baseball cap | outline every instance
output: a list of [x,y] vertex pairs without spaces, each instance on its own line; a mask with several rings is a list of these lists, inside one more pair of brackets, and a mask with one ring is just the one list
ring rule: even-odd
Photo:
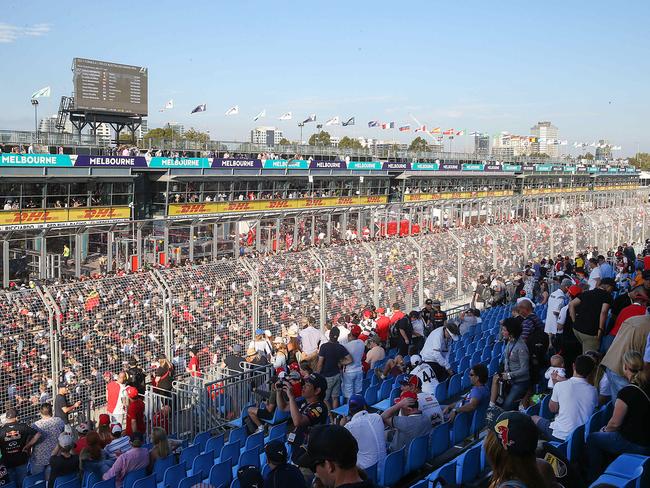
[[561,281],[560,286],[565,287],[569,287],[573,285],[574,284],[573,280],[569,279],[570,278],[566,278]]
[[138,389],[132,386],[128,386],[126,389],[127,396],[132,399],[136,398],[138,395]]
[[315,471],[315,466],[327,460],[340,463],[346,465],[356,465],[358,450],[358,443],[354,436],[344,427],[337,425],[318,425],[313,427],[309,436],[309,440],[306,453],[298,459],[298,465]]
[[409,391],[405,391],[399,396],[401,397],[396,398],[394,403],[396,404],[405,399],[409,398],[413,399],[417,401],[417,394],[414,392]]
[[101,425],[110,425],[110,416],[107,414],[100,414],[98,420],[98,424]]
[[573,285],[568,288],[568,293],[573,297],[575,297],[581,294],[582,293],[582,289],[580,286],[576,285]]
[[352,327],[350,331],[350,334],[357,337],[361,334],[361,327],[357,325],[356,325]]
[[356,413],[360,411],[367,406],[364,397],[358,394],[353,394],[350,398],[348,402],[348,414]]
[[381,314],[385,313],[385,309],[383,307],[379,307],[378,309],[377,307],[377,313],[380,314]]
[[410,363],[413,365],[417,365],[421,363],[422,362],[422,358],[418,355],[416,354],[414,354],[410,356]]
[[257,328],[259,329],[256,329],[255,334],[258,335],[264,335],[264,331],[265,330]]
[[74,445],[74,441],[71,435],[65,432],[62,433],[58,435],[58,444],[64,449],[69,449],[73,447]]
[[89,427],[87,423],[83,422],[76,426],[76,429],[79,434],[85,434],[89,432]]
[[242,346],[238,344],[234,344],[232,350],[233,348],[233,352],[237,354],[240,354],[242,350]]
[[529,416],[520,412],[512,411],[502,413],[496,417],[486,417],[491,422],[488,426],[496,435],[502,447],[510,453],[518,455],[534,455],[539,438],[538,430],[535,424]]
[[111,431],[113,434],[122,432],[122,428],[121,424],[117,423],[118,424],[113,424],[111,427]]
[[264,481],[262,476],[259,470],[256,466],[252,465],[247,465],[240,467],[237,471],[237,478],[239,482],[241,488],[262,488],[264,485]]
[[420,378],[418,376],[414,375],[409,375],[411,376],[407,377],[400,381],[400,385],[407,386],[413,386],[417,388],[421,388],[422,386],[422,382]]
[[612,278],[606,277],[608,278],[603,278],[600,283],[600,285],[608,285],[614,287],[616,290],[617,286],[616,281]]
[[266,454],[267,460],[276,465],[283,464],[287,462],[288,455],[287,450],[285,444],[280,440],[276,439],[269,442],[265,445],[264,450]]
[[439,306],[441,305],[441,301],[437,299],[436,299],[432,301],[432,305],[435,306]]
[[433,304],[433,301],[430,299],[426,299],[425,301],[425,305],[429,305]]
[[305,382],[311,383],[315,388],[319,388],[324,393],[327,389],[327,382],[325,378],[321,375],[317,373],[312,373],[305,378]]
[[458,341],[460,338],[460,332],[458,324],[450,321],[445,326],[445,327],[448,331],[450,334],[453,341]]

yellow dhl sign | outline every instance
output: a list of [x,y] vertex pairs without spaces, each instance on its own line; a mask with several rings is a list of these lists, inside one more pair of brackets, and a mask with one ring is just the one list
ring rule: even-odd
[[619,190],[636,189],[640,188],[638,184],[626,184],[624,185],[615,185],[595,186],[594,189],[597,190],[603,191],[615,190]]
[[404,195],[404,202],[417,202],[452,199],[460,199],[481,198],[492,197],[513,196],[513,190],[500,190],[498,191],[489,191],[467,192],[452,192],[430,193],[417,193]]
[[228,213],[237,212],[250,212],[269,211],[287,209],[297,209],[370,205],[379,205],[387,203],[387,196],[334,197],[305,199],[243,201],[172,204],[168,205],[168,215],[173,216]]
[[131,216],[131,209],[127,206],[121,206],[119,207],[101,207],[79,208],[14,210],[0,211],[0,226],[12,226],[54,224],[59,223],[82,222],[112,220],[128,220]]

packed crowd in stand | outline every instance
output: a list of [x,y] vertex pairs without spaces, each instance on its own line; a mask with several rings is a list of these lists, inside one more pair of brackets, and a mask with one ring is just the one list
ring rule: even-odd
[[[431,453],[432,439],[445,427],[454,447],[470,436],[455,438],[460,419],[477,423],[476,432],[492,471],[490,486],[581,486],[596,479],[615,456],[624,453],[650,455],[650,432],[645,421],[650,410],[648,331],[650,318],[646,311],[650,288],[650,265],[640,244],[623,244],[600,255],[597,232],[611,232],[611,221],[601,216],[576,215],[571,222],[583,225],[567,229],[566,220],[541,220],[520,224],[454,229],[454,240],[441,230],[411,239],[378,240],[369,247],[351,245],[285,254],[253,256],[254,278],[237,260],[46,286],[48,301],[29,287],[0,295],[2,373],[0,379],[5,410],[0,431],[1,479],[22,488],[28,475],[45,477],[50,487],[79,475],[89,488],[97,481],[113,479],[117,488],[128,484],[127,474],[144,468],[162,482],[162,460],[177,466],[172,450],[180,449],[184,475],[221,487],[211,476],[212,466],[238,466],[239,486],[254,486],[257,478],[265,477],[265,486],[305,486],[316,474],[318,487],[386,485],[391,467],[397,458],[406,462],[402,475],[423,473],[424,464],[412,469],[412,445],[426,437],[425,453]],[[216,435],[187,447],[167,438],[173,428],[164,412],[146,413],[143,399],[149,391],[172,395],[174,379],[193,378],[199,382],[214,370],[241,372],[246,364],[273,367],[273,380],[259,396],[267,401],[228,414],[241,420],[225,434],[226,446],[242,435],[236,456],[225,457],[221,447],[208,450]],[[471,305],[456,318],[449,320],[440,302],[455,296],[459,290],[471,294]],[[262,435],[255,469],[241,463],[239,449]],[[102,413],[73,423],[73,417],[92,397]],[[572,454],[570,443],[582,427],[585,463]],[[187,453],[196,449],[198,457],[210,452],[208,470],[197,471]],[[644,235],[631,210],[620,211],[630,222],[623,235]],[[599,411],[602,430],[586,432],[585,425]],[[283,435],[271,438],[275,418],[285,419]],[[58,378],[51,377],[52,356],[59,358]],[[555,462],[550,465],[538,457],[550,453]],[[258,300],[258,318],[253,317],[252,300]],[[165,283],[165,293],[160,294],[159,279]]]

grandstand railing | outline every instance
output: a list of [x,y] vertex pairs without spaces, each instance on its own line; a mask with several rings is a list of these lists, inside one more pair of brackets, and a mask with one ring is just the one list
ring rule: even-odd
[[389,308],[395,301],[406,310],[422,306],[426,298],[438,298],[448,305],[467,303],[479,274],[487,274],[492,267],[503,277],[521,270],[527,260],[557,255],[572,255],[596,244],[601,254],[623,242],[641,242],[650,235],[645,207],[604,209],[587,215],[530,221],[524,224],[505,224],[440,231],[422,235],[300,251],[247,257],[235,260],[220,260],[198,266],[142,272],[102,279],[55,284],[18,291],[0,292],[1,360],[0,403],[13,402],[31,411],[48,395],[48,384],[55,385],[61,376],[72,385],[72,397],[83,400],[93,399],[95,406],[100,406],[109,378],[125,368],[125,362],[134,355],[147,371],[161,353],[173,361],[179,376],[184,374],[190,347],[198,347],[202,370],[214,371],[236,344],[246,348],[258,327],[277,335],[311,315],[321,326],[362,309],[366,304]]

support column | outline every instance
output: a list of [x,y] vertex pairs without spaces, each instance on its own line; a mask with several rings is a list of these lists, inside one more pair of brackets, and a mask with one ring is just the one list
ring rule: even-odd
[[[280,252],[281,250],[281,241],[280,237],[281,229],[281,224],[282,220],[279,218],[276,219],[275,232],[275,252]],[[271,244],[272,245],[271,249],[273,249],[273,240]]]
[[255,237],[255,249],[257,252],[261,252],[262,248],[261,240],[262,238],[262,230],[261,220],[257,220],[255,224],[255,230],[256,228]]
[[326,242],[328,245],[331,244],[332,228],[332,214],[328,212],[327,216],[326,237]]
[[82,236],[79,232],[74,235],[74,261],[75,259],[74,267],[74,271],[76,279],[81,277],[82,245]]
[[141,270],[143,267],[143,259],[142,236],[142,223],[137,223],[136,234],[136,254],[137,258],[138,266]]
[[[213,222],[212,227],[212,261],[216,261],[218,257],[218,244],[219,224]],[[239,237],[240,236],[236,235],[234,240],[237,247],[239,241]],[[239,253],[237,251],[234,258],[238,258]]]
[[3,274],[2,279],[2,283],[4,288],[8,288],[10,281],[9,259],[10,251],[10,241],[6,240],[2,240],[2,270]]
[[298,237],[299,233],[299,223],[298,221],[299,217],[295,217],[294,220],[293,238],[292,242],[291,249],[295,249],[297,246]]
[[165,223],[163,230],[163,248],[165,259],[165,263],[167,266],[171,263],[169,248],[169,224]]
[[107,268],[107,272],[112,272],[114,264],[113,246],[114,244],[114,233],[111,229],[107,233],[107,260],[106,264]]
[[315,246],[316,232],[316,216],[312,214],[311,221],[311,237],[310,241],[311,246]]
[[39,274],[39,278],[43,279],[47,279],[47,240],[45,236],[41,236],[36,238],[39,245],[40,253]]
[[191,223],[189,229],[189,259],[191,263],[194,263],[194,233],[195,227],[194,223]]

